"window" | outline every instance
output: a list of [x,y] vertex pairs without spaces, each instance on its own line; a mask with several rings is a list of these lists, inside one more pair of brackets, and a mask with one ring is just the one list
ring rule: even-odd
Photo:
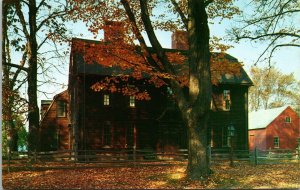
[[129,103],[130,107],[135,107],[135,97],[134,96],[130,96],[130,100]]
[[167,91],[168,95],[173,95],[174,94],[171,88],[169,87],[167,87]]
[[285,117],[285,122],[287,123],[291,123],[291,117]]
[[57,117],[66,117],[66,103],[63,101],[57,101]]
[[224,110],[229,111],[231,106],[230,95],[230,90],[224,90],[223,93],[223,102],[224,102],[223,106],[224,104],[223,108]]
[[105,93],[104,98],[103,104],[107,106],[110,104],[110,100],[109,97],[110,99],[109,95],[106,95]]
[[274,148],[279,148],[279,137],[274,137]]

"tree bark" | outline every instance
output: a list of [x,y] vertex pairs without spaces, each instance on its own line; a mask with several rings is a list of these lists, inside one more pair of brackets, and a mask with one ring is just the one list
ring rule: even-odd
[[13,87],[11,84],[13,81],[10,80],[10,71],[9,66],[6,65],[7,60],[7,56],[9,56],[9,44],[7,43],[8,39],[7,32],[7,17],[9,6],[9,2],[5,1],[3,2],[2,13],[2,54],[3,76],[3,91],[4,89],[3,96],[3,116],[4,128],[6,132],[8,141],[8,152],[13,151],[17,151],[18,145],[17,146],[18,137],[16,127],[13,120],[13,108],[14,100]]
[[211,82],[210,65],[209,36],[208,17],[205,8],[206,6],[204,0],[189,0],[188,20],[189,20],[188,26],[189,42],[189,106],[187,110],[183,115],[187,123],[189,144],[188,145],[189,152],[188,161],[187,174],[189,178],[195,180],[206,179],[210,172],[209,159],[207,155],[208,135],[207,131],[208,127],[208,122],[212,92]]
[[36,5],[36,1],[34,0],[30,0],[29,3],[29,28],[30,32],[29,41],[28,62],[29,62],[28,73],[28,88],[27,92],[28,96],[28,100],[29,114],[28,113],[29,126],[28,149],[31,151],[35,151],[38,149],[39,139],[38,128],[39,130],[39,111],[37,101],[37,49],[38,47],[36,37],[37,28],[36,19],[37,10]]
[[188,159],[187,174],[190,179],[195,180],[200,180],[205,179],[208,177],[210,170],[208,154],[207,149],[207,129],[206,125],[208,116],[200,121],[195,118],[190,118],[189,117],[187,130],[188,134],[188,152],[189,150]]

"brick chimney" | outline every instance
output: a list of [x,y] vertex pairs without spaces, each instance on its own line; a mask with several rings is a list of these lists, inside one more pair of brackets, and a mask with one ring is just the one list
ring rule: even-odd
[[173,33],[171,39],[172,37],[172,49],[187,50],[188,50],[189,46],[188,45],[188,33],[185,31],[178,30]]
[[116,42],[124,41],[124,24],[122,22],[116,21],[107,21],[105,22],[104,31],[104,39],[106,42],[113,41],[118,41]]

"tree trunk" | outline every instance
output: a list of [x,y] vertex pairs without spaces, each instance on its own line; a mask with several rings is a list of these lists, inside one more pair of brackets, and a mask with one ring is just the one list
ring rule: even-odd
[[[3,116],[4,128],[6,132],[8,141],[8,152],[13,151],[17,151],[18,145],[17,146],[18,137],[16,127],[13,120],[13,107],[14,101],[13,86],[11,85],[10,74],[10,70],[9,66],[6,65],[7,60],[7,56],[9,56],[9,45],[7,42],[8,39],[7,34],[7,12],[9,7],[9,3],[5,1],[3,2],[2,13],[2,37],[3,35],[2,42],[2,54],[3,76],[3,109]],[[10,58],[9,61],[10,63]]]
[[188,124],[187,129],[189,142],[188,140],[188,152],[189,150],[188,159],[187,174],[190,179],[194,180],[198,180],[205,179],[208,177],[210,170],[208,154],[207,149],[208,142],[207,139],[208,139],[207,134],[207,126],[208,115],[206,115],[205,118],[201,119],[193,118],[188,119]]
[[28,96],[29,115],[28,113],[29,126],[28,149],[31,151],[35,151],[38,149],[39,139],[39,135],[38,131],[39,127],[39,111],[37,101],[37,51],[38,45],[37,47],[36,33],[37,29],[36,18],[37,10],[36,5],[36,1],[34,0],[30,0],[29,3],[29,25],[30,29],[29,44],[28,60],[29,64],[28,73],[28,88],[27,92]]
[[188,137],[189,142],[188,145],[189,152],[187,172],[188,177],[193,180],[197,180],[206,179],[210,171],[209,161],[207,152],[208,138],[208,122],[212,92],[210,68],[209,34],[208,17],[205,8],[206,6],[203,0],[189,0],[188,11],[189,21],[188,25],[189,43],[189,107],[183,115],[187,123]]

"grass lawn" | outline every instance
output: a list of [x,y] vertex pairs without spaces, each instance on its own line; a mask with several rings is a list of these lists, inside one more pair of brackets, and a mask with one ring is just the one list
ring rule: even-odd
[[[174,165],[159,166],[121,167],[100,167],[96,165],[85,164],[80,167],[60,169],[46,168],[34,171],[29,168],[23,168],[19,170],[14,169],[9,173],[3,169],[2,183],[4,189],[103,189],[101,188],[110,189],[128,189],[132,188],[136,189],[159,188],[170,188],[174,189],[193,188],[219,188],[223,189],[236,188],[240,189],[245,188],[249,189],[256,188],[272,189],[277,188],[300,188],[300,166],[296,163],[291,163],[271,165],[260,165],[256,166],[252,165],[247,162],[235,162],[235,167],[229,167],[229,162],[216,162],[211,165],[214,172],[207,181],[194,182],[187,180],[185,176],[185,163],[181,162]],[[55,167],[59,166],[50,164],[46,166]],[[42,166],[37,164],[35,167]]]

